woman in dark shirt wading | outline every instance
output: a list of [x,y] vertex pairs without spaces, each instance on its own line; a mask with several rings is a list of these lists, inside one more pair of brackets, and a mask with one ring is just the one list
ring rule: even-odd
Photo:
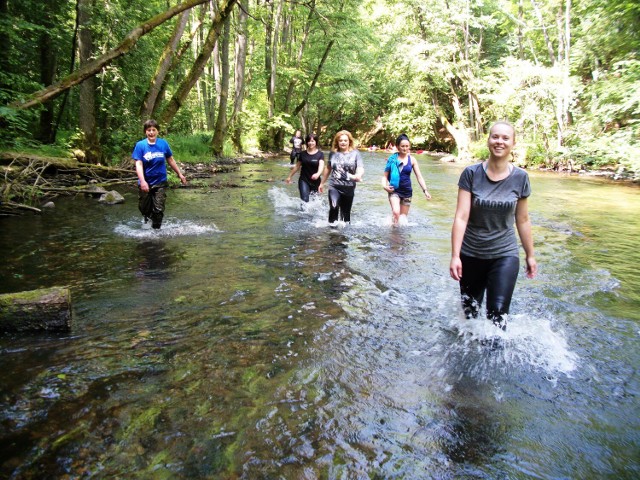
[[296,164],[285,181],[290,184],[295,173],[300,169],[300,174],[298,182],[298,186],[300,194],[300,198],[305,202],[309,202],[310,193],[317,193],[324,167],[324,155],[322,151],[318,149],[318,136],[315,134],[308,134],[305,139],[306,150],[300,151]]
[[524,170],[510,163],[511,152],[515,144],[515,129],[507,122],[497,122],[491,128],[488,139],[489,157],[487,161],[467,167],[460,176],[457,206],[451,235],[452,255],[450,266],[450,274],[453,279],[460,282],[462,305],[467,318],[477,317],[486,290],[487,296],[486,315],[500,329],[506,329],[506,320],[519,269],[519,251],[514,229],[514,222],[525,253],[527,277],[533,278],[537,272],[527,201],[531,191],[528,175]]

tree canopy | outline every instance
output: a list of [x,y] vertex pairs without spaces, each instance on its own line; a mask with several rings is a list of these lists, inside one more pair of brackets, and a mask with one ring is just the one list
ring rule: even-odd
[[164,131],[184,135],[205,134],[214,155],[233,154],[252,149],[281,150],[295,129],[318,133],[326,146],[339,129],[349,129],[362,145],[383,145],[405,131],[417,148],[453,152],[466,159],[475,156],[492,120],[507,119],[516,126],[523,155],[533,162],[607,165],[639,171],[640,61],[639,57],[640,5],[632,0],[450,0],[443,2],[416,0],[193,0],[175,1],[74,0],[0,0],[0,141],[4,149],[54,143],[85,150],[91,162],[111,162],[128,155],[146,117],[158,118]]

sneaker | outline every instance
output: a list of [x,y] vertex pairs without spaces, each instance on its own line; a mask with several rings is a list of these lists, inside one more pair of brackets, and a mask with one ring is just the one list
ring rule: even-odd
[[493,324],[497,327],[504,331],[506,331],[507,323],[506,319],[499,317],[492,319]]

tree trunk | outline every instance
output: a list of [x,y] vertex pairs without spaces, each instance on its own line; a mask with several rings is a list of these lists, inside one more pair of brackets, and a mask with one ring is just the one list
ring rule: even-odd
[[321,73],[325,62],[334,43],[334,40],[332,40],[328,43],[322,58],[317,68],[309,88],[301,102],[296,108],[293,113],[294,116],[296,116],[300,113],[307,103],[315,88],[318,79]]
[[172,62],[174,56],[187,24],[189,17],[190,10],[185,10],[179,16],[172,35],[164,49],[157,66],[155,74],[150,83],[150,85],[140,109],[140,117],[143,121],[151,117],[152,113],[155,109],[159,94]]
[[[296,70],[300,69],[309,35],[311,23],[315,12],[315,0],[312,0],[309,7],[309,13],[304,28],[303,36],[300,42],[297,54],[295,66]],[[297,81],[296,77],[292,77],[289,82],[285,98],[283,110],[288,113],[290,107],[293,94]]]
[[531,0],[531,3],[534,9],[540,23],[540,27],[541,27],[547,48],[547,53],[548,53],[551,65],[555,65],[556,63],[553,46],[550,39],[548,31],[541,12],[539,7],[535,0]]
[[[46,16],[43,20],[45,26],[44,31],[41,33],[39,41],[40,57],[40,80],[43,85],[50,85],[54,83],[57,64],[56,53],[53,48],[53,42],[50,34],[53,26],[51,21]],[[42,143],[51,144],[56,140],[53,135],[54,113],[55,104],[51,101],[44,104],[40,113],[38,138]]]
[[[79,126],[83,134],[83,149],[87,163],[99,163],[101,156],[101,149],[98,141],[96,115],[96,104],[97,80],[95,76],[87,78],[80,86],[79,99]],[[93,36],[91,28],[91,20],[94,4],[94,0],[78,0],[78,23],[79,27],[78,38],[79,64],[81,69],[90,62],[93,54]]]
[[230,17],[227,17],[224,24],[224,28],[222,38],[222,42],[219,42],[220,56],[220,99],[218,107],[218,114],[215,126],[212,142],[212,148],[214,156],[221,156],[223,151],[224,141],[226,137],[228,124],[227,119],[227,109],[229,89],[230,68],[229,61],[230,27]]
[[67,331],[71,329],[72,318],[70,293],[67,287],[53,287],[53,288],[0,295],[0,331]]
[[190,71],[178,88],[175,94],[169,102],[167,106],[160,116],[160,124],[168,125],[186,99],[189,93],[202,73],[212,53],[216,42],[219,36],[226,18],[230,15],[236,0],[223,0],[223,4],[213,20],[212,25],[202,50],[193,65]]
[[[99,72],[114,60],[127,53],[132,49],[140,38],[168,20],[182,12],[197,5],[205,3],[211,0],[187,0],[177,5],[139,25],[130,32],[118,46],[88,63],[77,71],[58,82],[32,94],[24,101],[20,100],[13,102],[8,106],[18,109],[26,109],[39,105],[56,97],[68,89],[81,83]],[[232,5],[236,0],[226,0]]]
[[236,38],[235,57],[235,72],[234,81],[235,85],[234,94],[234,104],[230,122],[232,126],[232,141],[238,153],[243,152],[242,139],[243,127],[241,115],[243,106],[245,87],[245,71],[247,51],[247,38],[246,25],[248,17],[248,0],[241,0],[239,5],[238,14],[238,23],[236,28],[237,34]]

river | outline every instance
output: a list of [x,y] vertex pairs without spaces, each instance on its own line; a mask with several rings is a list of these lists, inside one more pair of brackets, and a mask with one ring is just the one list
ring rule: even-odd
[[506,333],[484,320],[463,320],[457,284],[448,275],[450,230],[461,166],[418,155],[433,200],[415,196],[407,226],[391,228],[388,201],[380,186],[384,154],[365,152],[365,181],[357,186],[351,225],[329,229],[324,195],[302,206],[295,184],[285,185],[289,159],[242,165],[240,171],[209,179],[204,186],[169,191],[165,224],[159,232],[141,224],[134,188],[124,191],[125,204],[107,207],[90,198],[62,198],[42,216],[0,219],[0,244],[3,254],[0,294],[64,284],[72,291],[74,323],[70,334],[0,335],[0,477],[5,478],[83,478],[494,479],[640,478],[640,348],[639,220],[640,189],[600,180],[530,171],[533,194],[529,202],[539,271],[536,279],[519,278]]

